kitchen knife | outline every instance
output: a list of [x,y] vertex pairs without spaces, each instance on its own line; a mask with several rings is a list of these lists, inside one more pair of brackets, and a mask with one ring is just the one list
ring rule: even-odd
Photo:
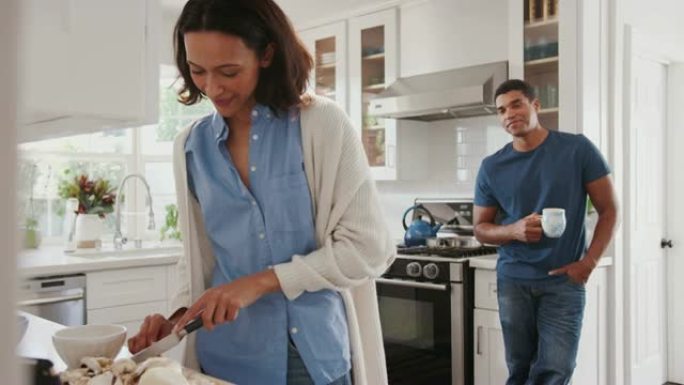
[[140,363],[151,357],[159,355],[169,350],[179,344],[182,339],[188,334],[202,327],[203,323],[202,319],[199,317],[189,323],[177,333],[172,333],[158,341],[155,342],[148,347],[135,354],[131,358],[135,363]]

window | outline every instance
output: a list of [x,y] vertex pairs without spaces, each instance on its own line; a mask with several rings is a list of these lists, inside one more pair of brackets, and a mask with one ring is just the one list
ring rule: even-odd
[[[117,188],[125,175],[134,173],[143,175],[150,185],[156,228],[152,231],[147,230],[147,212],[144,186],[135,177],[127,182],[122,195],[135,199],[125,199],[122,208],[122,227],[124,235],[131,239],[140,238],[148,240],[157,240],[165,220],[165,205],[176,203],[172,160],[173,139],[178,132],[196,119],[213,111],[211,104],[206,101],[190,107],[178,103],[175,85],[176,73],[172,67],[162,66],[160,84],[160,120],[158,124],[96,133],[23,144],[19,146],[19,188],[20,226],[24,224],[27,218],[36,218],[45,243],[61,243],[64,227],[64,214],[65,202],[58,194],[58,183],[66,177],[65,171],[70,170],[71,175],[86,174],[91,177],[105,177]],[[114,214],[106,215],[104,241],[113,236],[115,219]]]

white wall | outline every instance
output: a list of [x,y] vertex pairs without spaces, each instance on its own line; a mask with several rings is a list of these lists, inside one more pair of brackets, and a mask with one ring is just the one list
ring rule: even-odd
[[173,32],[177,19],[180,14],[181,10],[180,8],[167,8],[162,9],[161,37],[160,42],[161,45],[160,50],[160,61],[162,64],[175,65],[175,62],[173,48]]
[[5,0],[0,13],[0,51],[5,59],[0,70],[0,87],[3,91],[0,95],[0,131],[2,135],[0,142],[0,178],[4,187],[0,190],[0,258],[0,340],[0,369],[3,384],[21,384],[15,364],[14,342],[16,330],[15,299],[16,273],[15,269],[16,247],[16,224],[14,206],[15,199],[14,188],[16,165],[16,134],[15,121],[17,93],[16,80],[16,66],[15,59],[17,55],[16,43],[17,31],[16,21],[18,0]]
[[404,231],[401,225],[401,217],[405,209],[409,207],[416,197],[433,198],[473,197],[474,182],[481,162],[485,156],[494,152],[510,141],[509,136],[494,117],[483,117],[427,123],[400,121],[398,128],[398,168],[399,172],[397,181],[379,181],[377,185],[382,198],[381,203],[394,238],[401,239]]

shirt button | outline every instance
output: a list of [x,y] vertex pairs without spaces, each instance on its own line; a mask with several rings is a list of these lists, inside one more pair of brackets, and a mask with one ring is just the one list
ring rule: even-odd
[[253,110],[252,112],[252,116],[255,117],[259,116],[258,115],[258,111],[257,110]]
[[263,240],[265,238],[265,234],[264,233],[260,233],[259,236],[259,238]]
[[254,200],[252,200],[251,204],[252,202],[252,206],[256,206],[257,204],[258,203]]
[[255,133],[252,137],[252,139],[256,141],[257,139],[258,141],[259,136],[256,134]]
[[256,170],[256,166],[251,166],[251,168],[250,168],[252,172],[255,172]]
[[294,328],[290,328],[292,329],[290,330],[292,334],[297,334],[298,330],[296,327],[292,327]]

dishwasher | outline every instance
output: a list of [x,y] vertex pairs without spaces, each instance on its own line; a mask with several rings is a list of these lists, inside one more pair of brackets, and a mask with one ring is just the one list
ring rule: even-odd
[[86,324],[85,299],[85,274],[78,275],[70,275],[35,278],[23,281],[20,287],[18,309],[65,326],[74,326]]

